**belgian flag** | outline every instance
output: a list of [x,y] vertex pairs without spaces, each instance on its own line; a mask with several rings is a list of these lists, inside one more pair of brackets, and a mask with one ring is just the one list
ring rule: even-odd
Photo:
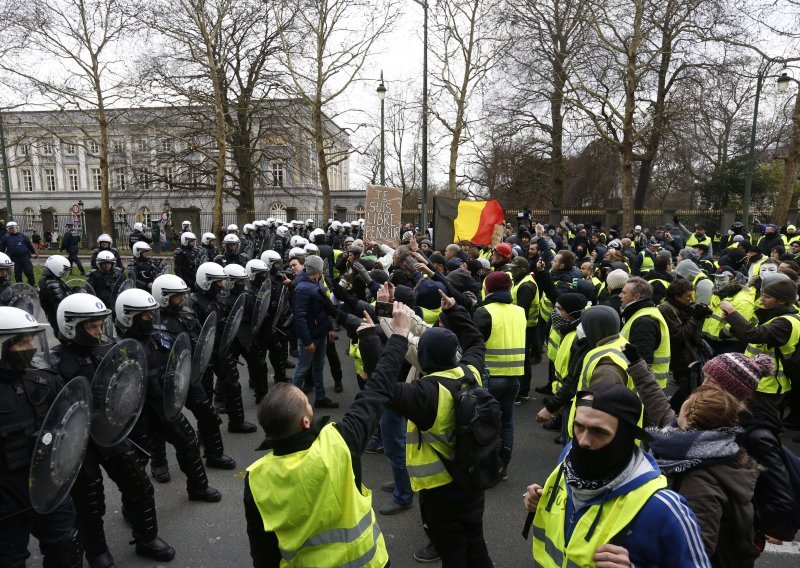
[[495,225],[505,225],[504,213],[498,201],[494,200],[486,201],[468,201],[449,198],[435,197],[434,202],[434,246],[440,249],[451,243],[457,243],[462,240],[467,240],[476,245],[491,245]]

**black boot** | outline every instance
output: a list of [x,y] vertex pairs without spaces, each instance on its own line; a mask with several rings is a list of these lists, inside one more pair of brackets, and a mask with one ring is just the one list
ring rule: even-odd
[[74,530],[71,535],[57,542],[46,547],[42,547],[43,563],[44,568],[83,568],[83,547],[77,530]]
[[231,458],[225,455],[221,433],[220,433],[218,426],[215,433],[206,433],[204,438],[205,460],[207,466],[218,469],[231,470],[236,468],[236,462]]
[[221,500],[221,494],[215,489],[208,486],[208,480],[201,456],[194,430],[191,425],[181,413],[177,418],[170,426],[174,428],[175,438],[176,458],[181,469],[187,477],[186,485],[190,500],[202,500],[210,502]]
[[229,416],[228,431],[232,433],[253,433],[257,431],[256,425],[246,421],[241,394],[241,386],[238,382],[230,384],[226,387],[227,405]]
[[166,483],[170,481],[170,475],[169,468],[166,456],[166,443],[162,436],[151,436],[150,447],[151,454],[150,463],[152,477],[159,483]]
[[132,503],[127,507],[129,517],[133,526],[134,541],[136,545],[135,551],[137,555],[151,558],[157,561],[166,562],[171,561],[175,555],[175,550],[168,543],[158,536],[157,516],[154,501],[151,499],[144,502]]
[[98,555],[87,559],[90,568],[116,568],[116,566],[113,557],[110,552],[107,550],[99,555]]
[[198,435],[202,444],[207,466],[219,469],[234,469],[236,465],[235,461],[229,457],[224,455],[224,447],[220,429],[221,419],[215,411],[210,399],[188,403],[187,407],[195,416],[197,420]]
[[137,555],[151,558],[160,562],[168,562],[174,559],[175,553],[175,549],[160,537],[157,537],[148,542],[136,541],[136,547],[135,551]]

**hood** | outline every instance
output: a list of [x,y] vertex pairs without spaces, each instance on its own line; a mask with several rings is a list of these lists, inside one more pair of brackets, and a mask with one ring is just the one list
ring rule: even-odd
[[491,303],[499,303],[510,304],[512,301],[510,290],[499,290],[487,295],[481,305],[485,305]]
[[424,279],[419,284],[416,290],[416,305],[430,310],[434,310],[441,307],[441,298],[438,291],[440,290],[446,293],[448,292],[444,285],[431,279]]
[[469,291],[474,291],[475,285],[477,284],[469,271],[459,268],[448,273],[446,277],[451,284],[457,289],[462,292]]
[[459,347],[458,339],[452,331],[439,327],[433,327],[426,330],[420,338],[417,348],[417,355],[420,366],[424,373],[428,374],[455,368],[458,364],[457,354]]
[[794,314],[798,313],[796,308],[792,306],[786,305],[769,310],[760,307],[755,309],[755,314],[758,320],[759,324],[762,324],[769,320],[782,315]]
[[701,273],[700,269],[695,263],[690,260],[686,259],[679,262],[675,268],[675,273],[687,280],[693,280],[697,275]]
[[589,344],[592,348],[596,346],[598,342],[607,337],[618,334],[621,327],[619,314],[614,309],[609,306],[600,305],[598,306],[593,306],[585,310],[581,319],[582,321],[581,325]]
[[747,432],[760,428],[764,428],[769,430],[776,436],[783,432],[784,430],[780,416],[771,405],[760,402],[753,398],[749,398],[746,403],[747,410],[741,413],[739,417],[740,426]]

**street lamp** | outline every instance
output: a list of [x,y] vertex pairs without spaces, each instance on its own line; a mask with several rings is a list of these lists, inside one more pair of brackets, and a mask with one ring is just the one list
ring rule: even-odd
[[778,88],[778,92],[782,93],[786,92],[791,81],[791,78],[789,77],[787,72],[783,72],[777,80]]
[[[743,203],[743,221],[747,227],[750,221],[749,216],[749,212],[751,196],[752,180],[755,167],[755,151],[756,133],[759,105],[759,101],[763,82],[773,64],[785,62],[782,58],[770,58],[765,60],[758,70],[752,125],[745,183]],[[785,72],[778,80],[778,89],[784,91],[788,88],[789,79]]]
[[384,84],[383,77],[383,71],[381,71],[381,80],[377,90],[378,97],[381,105],[381,123],[380,146],[380,182],[382,186],[385,186],[385,144],[384,121],[384,103],[385,95],[387,90]]

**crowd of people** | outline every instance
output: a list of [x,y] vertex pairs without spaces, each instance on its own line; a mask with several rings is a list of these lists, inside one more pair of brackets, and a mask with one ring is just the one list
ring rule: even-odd
[[[243,500],[253,566],[389,566],[390,559],[369,491],[362,483],[362,453],[384,453],[394,478],[382,488],[392,495],[376,512],[388,516],[409,510],[417,493],[428,544],[414,554],[420,563],[441,559],[443,567],[492,567],[483,532],[484,505],[493,485],[508,480],[514,449],[514,407],[529,402],[532,388],[546,397],[536,418],[564,448],[548,479],[529,480],[523,498],[534,562],[542,566],[752,566],[767,542],[793,540],[800,523],[800,471],[796,457],[780,442],[784,428],[800,429],[800,316],[798,310],[800,231],[766,224],[757,235],[736,222],[725,235],[708,235],[698,223],[691,232],[676,217],[673,227],[625,231],[563,219],[557,227],[525,219],[493,246],[463,242],[431,244],[431,233],[404,226],[397,244],[364,241],[364,223],[260,220],[197,237],[185,220],[171,262],[155,258],[141,225],[130,234],[131,262],[125,267],[110,235],[99,236],[85,286],[77,288],[64,282],[78,254],[48,256],[38,291],[40,306],[59,343],[43,366],[35,342],[46,327],[16,307],[0,307],[0,402],[7,411],[0,413],[0,538],[7,551],[0,565],[25,566],[29,533],[38,538],[46,566],[115,566],[103,529],[103,470],[119,488],[138,554],[167,563],[176,550],[159,536],[152,478],[163,484],[171,479],[165,443],[173,444],[190,501],[217,502],[222,494],[209,485],[206,468],[234,469],[237,463],[225,453],[221,415],[230,434],[264,433],[263,457],[247,467]],[[70,495],[50,514],[31,512],[27,484],[34,432],[42,427],[43,413],[63,385],[81,376],[91,378],[117,343],[127,340],[140,344],[147,362],[145,404],[130,433],[110,447],[91,441]],[[170,355],[187,334],[194,352],[213,342],[209,363],[177,408],[171,408]],[[339,408],[344,378],[336,334],[345,334],[359,392],[336,424],[317,411]],[[258,408],[255,417],[246,417],[238,368],[243,359]],[[18,257],[0,253],[0,300],[13,267],[20,282]],[[333,394],[324,380],[326,360],[333,380]],[[5,238],[5,251],[27,246]],[[209,320],[217,326],[211,340],[204,334]]]

